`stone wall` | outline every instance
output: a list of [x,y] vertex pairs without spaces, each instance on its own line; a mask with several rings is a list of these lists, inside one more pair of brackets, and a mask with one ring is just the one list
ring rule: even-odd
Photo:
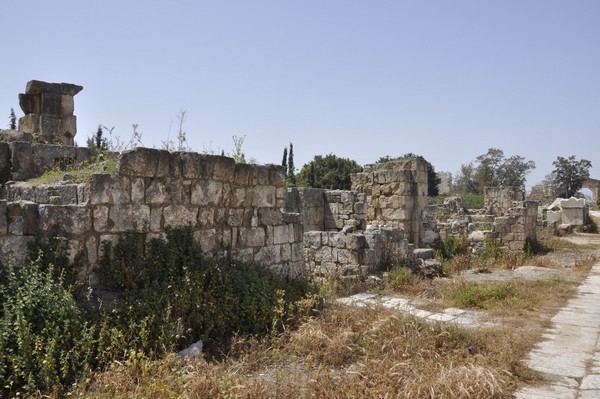
[[484,187],[484,208],[486,213],[492,215],[503,215],[513,206],[513,202],[518,201],[523,201],[525,198],[525,193],[522,187],[510,186],[505,187]]
[[374,224],[403,229],[408,240],[416,246],[419,247],[422,230],[422,216],[427,204],[427,168],[425,162],[417,158],[407,160],[387,162],[382,164],[367,165],[362,173],[352,175],[352,189],[366,195],[366,206],[367,210],[366,221],[367,225]]
[[58,168],[64,170],[70,166],[75,166],[83,162],[88,161],[94,156],[94,151],[88,148],[58,145],[50,145],[34,143],[22,141],[15,141],[8,143],[4,143],[0,142],[0,169],[8,164],[12,169],[12,180],[25,180],[40,176],[45,172],[54,168]]
[[494,218],[493,232],[496,233],[499,245],[511,251],[523,250],[527,240],[536,240],[537,217],[538,201],[518,201],[513,203],[513,206],[507,210],[506,215]]
[[303,247],[303,230],[298,215],[284,212],[287,193],[283,168],[272,165],[265,166],[238,164],[231,158],[191,153],[170,153],[166,151],[141,148],[121,154],[117,174],[95,174],[86,184],[33,187],[24,183],[9,184],[5,189],[5,199],[0,202],[0,257],[3,262],[12,255],[17,262],[23,256],[26,245],[37,233],[47,235],[55,229],[61,236],[70,237],[72,255],[81,254],[91,266],[97,263],[103,240],[116,240],[120,234],[135,228],[146,231],[150,237],[164,233],[166,228],[190,225],[203,250],[210,253],[223,254],[229,250],[242,259],[264,263],[285,274],[296,275],[304,273]]
[[414,246],[408,243],[400,229],[374,227],[364,231],[349,233],[339,232],[312,231],[304,233],[304,256],[309,274],[316,280],[325,279],[329,277],[343,277],[361,275],[381,269],[397,265],[409,265],[414,256],[413,252]]

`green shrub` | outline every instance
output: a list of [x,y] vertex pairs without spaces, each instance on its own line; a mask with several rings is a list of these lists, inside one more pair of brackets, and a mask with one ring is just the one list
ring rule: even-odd
[[[282,323],[293,307],[293,303],[313,290],[304,280],[292,280],[284,278],[264,266],[250,262],[241,262],[231,258],[211,258],[204,255],[194,239],[191,228],[169,230],[165,239],[153,239],[146,243],[143,233],[131,233],[124,235],[114,244],[105,242],[98,272],[101,283],[109,289],[120,293],[119,299],[114,303],[110,312],[102,315],[102,327],[100,337],[101,352],[110,353],[108,357],[123,354],[128,350],[142,351],[150,356],[165,349],[171,350],[185,346],[201,338],[206,343],[216,342],[236,334],[264,334]],[[282,301],[284,309],[280,310]]]
[[484,200],[483,196],[484,195],[465,192],[460,194],[463,199],[463,206],[468,209],[479,209],[483,208],[484,204]]
[[503,304],[516,296],[517,292],[517,288],[513,283],[495,284],[488,284],[466,283],[459,286],[444,290],[444,294],[450,299],[454,306],[467,308],[490,309]]
[[10,266],[2,268],[2,276],[0,282],[0,376],[4,382],[1,388],[2,396],[11,396],[18,392],[22,394],[31,394],[38,390],[48,390],[55,386],[66,386],[73,383],[91,367],[94,346],[93,327],[87,322],[72,295],[64,286],[62,276],[56,277],[53,266],[43,267],[39,258],[26,266],[16,270]]
[[416,285],[421,282],[421,278],[410,269],[406,267],[394,267],[388,274],[388,283],[390,287],[394,290],[402,290],[407,287]]
[[502,258],[502,251],[497,241],[493,239],[487,238],[484,243],[484,249],[480,256],[481,259],[485,261],[491,260],[492,261],[498,260]]
[[459,238],[452,236],[448,236],[444,239],[439,242],[436,249],[440,256],[444,259],[449,260],[453,258],[458,255],[465,254],[467,251],[469,246],[468,241],[462,234]]

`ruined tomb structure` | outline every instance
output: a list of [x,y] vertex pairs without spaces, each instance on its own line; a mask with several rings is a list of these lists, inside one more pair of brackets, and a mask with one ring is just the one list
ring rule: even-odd
[[70,146],[74,146],[74,137],[76,133],[76,118],[74,114],[74,102],[73,97],[82,90],[82,86],[66,83],[49,83],[36,80],[27,82],[25,93],[19,94],[19,104],[25,115],[19,119],[19,130],[26,133],[31,133],[40,141],[51,144],[60,144]]

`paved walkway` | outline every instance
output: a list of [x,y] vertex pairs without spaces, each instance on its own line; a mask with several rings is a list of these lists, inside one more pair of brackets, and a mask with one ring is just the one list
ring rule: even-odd
[[397,310],[404,313],[407,313],[426,320],[433,321],[445,322],[469,328],[477,328],[483,326],[493,326],[495,324],[487,320],[488,316],[480,312],[455,308],[447,308],[440,312],[432,312],[418,308],[423,302],[418,300],[411,300],[406,298],[395,296],[387,296],[370,293],[360,293],[352,296],[337,299],[337,302],[341,304],[359,307],[372,306],[382,306],[385,308]]
[[544,385],[527,387],[518,392],[514,398],[521,399],[539,399],[544,398],[577,399],[600,398],[600,262],[597,262],[592,268],[588,276],[580,286],[576,297],[568,302],[567,306],[557,313],[552,320],[553,326],[544,336],[544,340],[537,345],[527,358],[527,363],[529,367],[544,374],[547,381]]

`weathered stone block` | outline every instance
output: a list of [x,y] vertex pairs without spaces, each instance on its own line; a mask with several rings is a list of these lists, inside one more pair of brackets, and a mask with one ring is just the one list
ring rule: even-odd
[[234,184],[238,186],[245,186],[249,185],[253,170],[253,166],[248,164],[235,164],[235,171]]
[[72,95],[62,94],[61,97],[61,103],[62,115],[67,116],[72,116],[74,112],[74,100]]
[[40,120],[41,116],[38,114],[27,114],[19,119],[19,124],[18,129],[23,132],[30,133],[40,133]]
[[60,92],[64,95],[74,96],[80,92],[83,88],[82,86],[68,83],[60,83]]
[[207,205],[216,206],[222,202],[222,197],[223,183],[210,180],[199,180],[191,187],[191,195],[190,204],[198,206],[209,206]]
[[89,179],[88,185],[90,193],[90,200],[91,204],[127,204],[131,202],[129,186],[130,182],[126,177],[107,174],[92,174]]
[[225,157],[218,157],[214,159],[213,174],[213,178],[218,181],[221,181],[229,183],[233,183],[235,178],[236,164],[233,158]]
[[131,201],[135,203],[145,203],[145,182],[143,178],[131,178]]
[[41,93],[41,113],[44,115],[51,115],[59,117],[63,115],[62,106],[62,95],[58,93]]
[[60,93],[60,84],[54,83],[50,83],[36,80],[32,80],[26,83],[26,89],[25,93],[30,94],[39,95],[43,93]]
[[20,107],[25,115],[32,114],[41,114],[40,110],[39,97],[34,95],[26,94],[18,94],[19,102]]
[[182,205],[171,205],[163,208],[164,227],[181,227],[189,225],[195,228],[197,221],[197,216],[198,212],[197,208],[193,208]]
[[166,150],[158,150],[158,160],[156,173],[156,177],[180,177],[182,168],[181,165],[181,159],[179,154],[172,154]]
[[38,220],[38,207],[36,203],[24,201],[7,203],[7,211],[8,233],[15,235],[34,235],[36,232]]
[[91,213],[90,209],[84,206],[59,206],[43,204],[39,206],[39,230],[44,234],[48,235],[55,232],[61,235],[80,235],[92,230],[92,224]]
[[207,253],[212,253],[216,250],[218,241],[217,238],[217,231],[214,229],[210,229],[204,230],[194,232],[194,237],[196,241],[198,241],[202,250]]
[[156,177],[161,151],[156,149],[144,148],[137,148],[122,153],[119,158],[118,167],[118,174],[126,176],[149,177]]
[[39,132],[40,134],[49,138],[54,136],[58,133],[61,120],[61,118],[44,114],[40,116],[40,127]]
[[158,179],[158,178],[150,181],[145,194],[146,203],[154,205],[159,204],[181,204],[185,203],[185,198],[182,190],[183,186],[180,181],[169,179]]
[[150,208],[150,222],[149,227],[151,232],[159,232],[163,231],[164,225],[163,210],[162,206],[155,206]]
[[109,218],[107,223],[109,232],[126,232],[138,229],[142,229],[150,224],[150,207],[146,205],[133,204],[131,205],[114,205],[109,208]]
[[252,192],[252,207],[262,208],[273,207],[276,205],[276,188],[272,186],[256,186],[248,190]]
[[282,223],[282,215],[280,209],[268,208],[259,208],[258,213],[261,224],[269,226],[273,226],[278,225]]
[[204,154],[192,153],[187,152],[185,153],[180,153],[181,165],[183,176],[190,179],[211,179],[213,170],[213,161],[214,156]]
[[198,214],[198,224],[200,228],[214,227],[215,223],[215,209],[213,208],[200,208]]
[[32,236],[17,236],[5,235],[0,237],[0,263],[5,265],[11,262],[14,264],[23,265],[28,258],[29,252],[29,245],[35,238]]

